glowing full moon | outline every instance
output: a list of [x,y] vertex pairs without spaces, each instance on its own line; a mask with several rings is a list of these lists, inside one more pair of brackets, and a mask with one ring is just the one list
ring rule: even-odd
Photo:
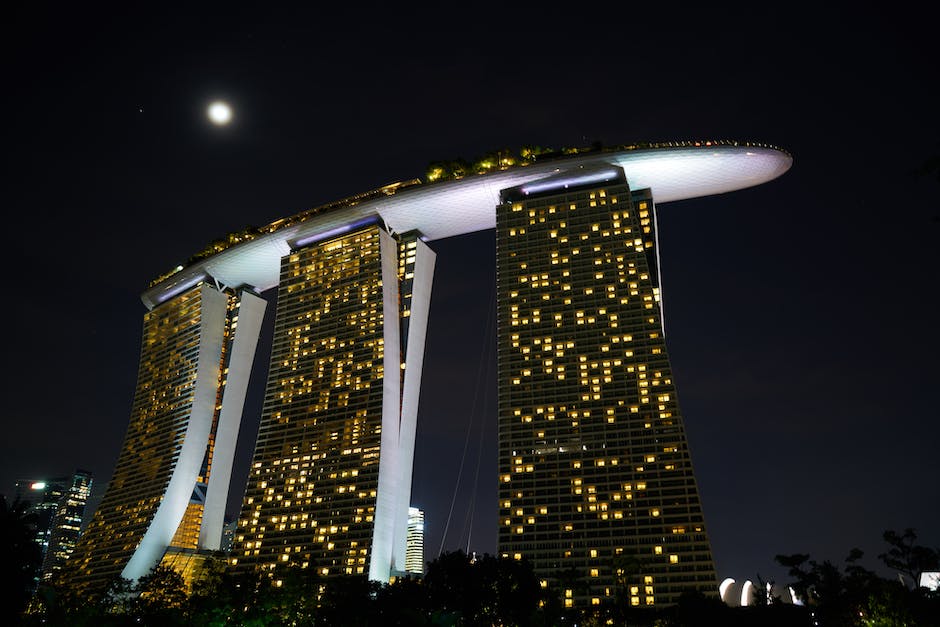
[[223,126],[227,124],[231,121],[233,115],[231,107],[226,103],[222,101],[217,101],[210,104],[207,110],[207,114],[211,122],[218,126]]

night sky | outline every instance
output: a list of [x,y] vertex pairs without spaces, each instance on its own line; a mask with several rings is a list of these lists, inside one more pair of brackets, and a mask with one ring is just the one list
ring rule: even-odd
[[[660,12],[581,3],[546,4],[464,3],[379,9],[354,3],[326,10],[240,9],[215,2],[200,10],[164,2],[96,9],[36,2],[3,18],[3,84],[4,357],[0,491],[11,496],[15,480],[91,470],[100,496],[119,452],[133,397],[144,306],[139,298],[151,279],[181,263],[213,239],[399,180],[422,177],[430,162],[526,145],[554,147],[697,139],[735,139],[780,145],[794,156],[793,168],[775,182],[729,194],[658,206],[667,341],[719,577],[787,579],[773,555],[800,552],[840,562],[855,545],[867,552],[862,564],[876,569],[884,529],[916,528],[923,544],[940,547],[938,356],[940,349],[940,179],[917,172],[940,149],[935,38],[927,16],[791,8],[752,2],[746,10],[712,5],[696,14],[668,5]],[[496,550],[496,436],[493,310],[495,234],[486,231],[431,243],[438,254],[419,421],[413,504],[426,510],[428,559],[442,549]],[[258,377],[245,415],[239,453],[244,474],[260,412],[263,379]],[[205,109],[213,98],[226,98],[236,110],[233,123],[223,129],[207,123]],[[231,513],[237,512],[245,477],[237,477]],[[271,338],[264,338],[258,356],[266,367]]]

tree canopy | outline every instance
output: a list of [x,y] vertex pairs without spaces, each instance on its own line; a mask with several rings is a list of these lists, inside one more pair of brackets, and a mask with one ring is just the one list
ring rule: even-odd
[[[614,594],[591,607],[566,607],[560,591],[548,581],[541,582],[528,561],[485,555],[469,556],[461,551],[444,553],[429,563],[424,577],[400,577],[388,584],[377,584],[363,576],[321,577],[315,569],[286,565],[264,574],[234,570],[222,552],[205,559],[189,583],[172,568],[158,565],[137,582],[116,578],[102,595],[90,598],[60,582],[42,584],[25,612],[26,596],[8,597],[9,624],[50,625],[101,627],[130,625],[203,626],[238,625],[248,627],[281,626],[467,626],[540,627],[568,625],[624,625],[674,627],[701,625],[751,626],[828,626],[940,627],[940,594],[883,577],[861,566],[862,552],[853,548],[841,563],[814,560],[807,554],[777,555],[775,561],[786,567],[803,605],[783,603],[779,598],[762,594],[759,602],[745,607],[726,607],[714,593],[685,593],[673,607],[632,607],[625,598]],[[902,574],[908,584],[923,571],[936,568],[938,551],[918,544],[915,530],[884,532],[887,550],[879,556],[886,566]],[[3,566],[9,572],[22,572],[21,583],[32,577],[36,567],[31,561],[28,517],[22,507],[8,508],[4,502],[2,511],[5,539]],[[557,578],[572,587],[562,571]],[[24,554],[14,556],[18,546]],[[761,590],[766,586],[758,576]]]

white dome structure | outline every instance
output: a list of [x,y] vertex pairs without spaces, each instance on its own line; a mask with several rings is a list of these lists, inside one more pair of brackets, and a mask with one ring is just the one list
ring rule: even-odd
[[[756,605],[755,594],[758,589],[758,585],[750,580],[737,581],[730,577],[724,579],[719,586],[719,596],[723,603],[731,607],[742,607]],[[799,605],[803,604],[802,600],[798,597],[792,587],[786,586],[772,582],[764,582],[768,598],[780,603]]]

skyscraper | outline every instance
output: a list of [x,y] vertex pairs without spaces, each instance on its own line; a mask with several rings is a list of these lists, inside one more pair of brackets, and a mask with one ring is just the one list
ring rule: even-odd
[[[14,490],[14,500],[28,505],[27,511],[31,516],[35,517],[33,537],[39,549],[43,562],[48,549],[53,530],[53,521],[60,502],[67,489],[63,478],[54,479],[29,479],[17,481]],[[36,574],[35,585],[41,578],[41,571]]]
[[273,342],[259,432],[232,553],[233,564],[277,577],[278,564],[314,568],[322,575],[351,574],[382,581],[408,569],[407,534],[418,403],[435,256],[427,242],[495,227],[497,236],[500,554],[530,560],[546,583],[559,587],[570,605],[597,604],[612,596],[637,606],[671,603],[684,591],[718,589],[664,336],[656,240],[656,204],[728,192],[771,181],[788,170],[793,159],[777,147],[738,142],[710,141],[634,145],[480,161],[478,175],[459,171],[452,180],[401,182],[315,208],[260,228],[241,232],[154,281],[141,298],[146,306],[138,386],[127,434],[111,484],[77,554],[75,582],[100,583],[112,576],[140,577],[172,546],[218,548],[235,440],[264,307],[260,293],[278,289]]
[[40,577],[44,580],[50,580],[63,568],[66,561],[71,555],[81,534],[87,502],[91,493],[93,480],[91,472],[79,469],[69,479],[62,482],[66,487],[60,499],[52,520],[48,546],[45,551]]
[[42,552],[42,564],[37,580],[49,580],[60,571],[71,554],[80,535],[85,509],[92,485],[92,476],[90,472],[79,469],[70,477],[60,477],[42,480],[38,479],[17,482],[15,489],[15,498],[29,504],[29,511],[36,516],[36,541]]
[[408,574],[419,575],[423,575],[425,567],[424,546],[425,525],[424,518],[424,511],[415,507],[409,507],[407,530],[407,546],[406,553],[405,570]]
[[655,209],[649,190],[631,191],[621,169],[608,169],[604,175],[583,183],[567,174],[504,191],[497,212],[497,260],[499,427],[499,550],[502,555],[529,558],[538,574],[558,587],[569,605],[600,602],[613,596],[627,599],[632,606],[675,602],[684,590],[713,591],[717,583],[664,337],[656,248]]
[[227,554],[232,552],[234,545],[234,540],[237,527],[237,519],[224,523],[223,527],[222,538],[219,550]]
[[417,403],[434,255],[415,233],[393,237],[373,219],[342,235],[297,241],[295,250],[283,258],[273,345],[264,407],[233,556],[235,564],[272,571],[280,563],[314,568],[321,574],[366,574],[373,579],[387,581],[393,572],[405,570],[406,529],[417,413]]
[[222,524],[234,450],[245,391],[266,301],[246,290],[235,291],[203,282],[166,300],[145,314],[136,393],[124,442],[106,493],[68,563],[68,582],[97,592],[118,576],[136,580],[160,562],[167,548],[176,542],[187,548],[217,549],[221,540]]

